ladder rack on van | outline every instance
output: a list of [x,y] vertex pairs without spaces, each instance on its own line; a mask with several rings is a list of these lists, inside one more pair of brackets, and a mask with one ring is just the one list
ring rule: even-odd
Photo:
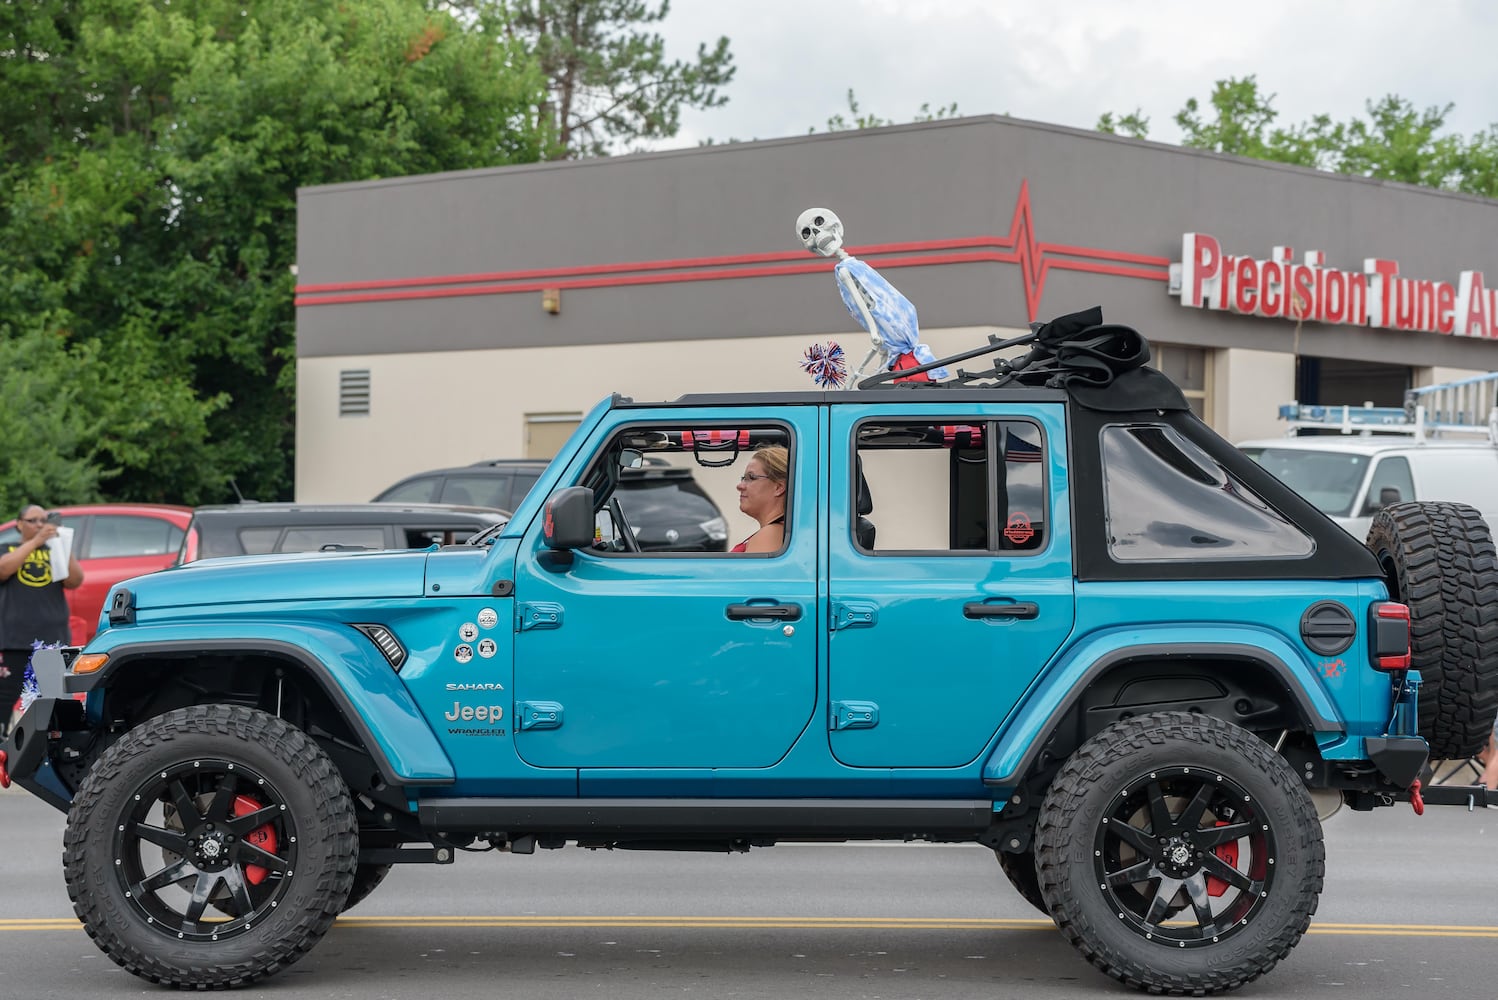
[[1455,434],[1485,436],[1490,443],[1498,445],[1498,371],[1481,375],[1406,391],[1404,407],[1332,406],[1292,403],[1279,407],[1279,417],[1287,422],[1287,435],[1294,437],[1301,431],[1310,429],[1362,435],[1389,434],[1409,436],[1416,440]]

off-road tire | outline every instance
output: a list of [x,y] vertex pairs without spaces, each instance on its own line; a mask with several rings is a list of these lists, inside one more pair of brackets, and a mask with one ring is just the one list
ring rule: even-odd
[[1302,937],[1317,906],[1325,869],[1323,835],[1311,797],[1286,762],[1258,737],[1221,719],[1181,712],[1161,712],[1119,721],[1089,740],[1064,763],[1042,804],[1035,843],[1041,893],[1064,936],[1097,968],[1128,985],[1156,994],[1203,995],[1232,990],[1268,972]]
[[[305,733],[264,712],[239,706],[201,705],[174,711],[137,726],[108,749],[87,775],[70,807],[64,838],[64,871],[75,912],[99,947],[125,970],[154,983],[189,989],[222,989],[254,983],[296,962],[320,940],[346,902],[357,861],[357,832],[353,803],[344,782],[324,752]],[[173,823],[160,822],[169,801]]]
[[1366,542],[1381,564],[1392,599],[1409,605],[1411,616],[1411,668],[1420,671],[1418,725],[1435,759],[1466,759],[1484,747],[1498,711],[1498,558],[1489,527],[1475,507],[1451,502],[1406,502],[1383,508],[1373,519]]
[[1027,901],[1048,918],[1050,913],[1040,889],[1039,880],[1033,850],[1017,854],[995,849],[995,854],[1000,867],[1016,891]]

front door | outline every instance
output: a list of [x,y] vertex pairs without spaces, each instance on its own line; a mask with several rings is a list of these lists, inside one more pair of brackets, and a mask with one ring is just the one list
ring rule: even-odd
[[[817,410],[808,406],[773,422],[751,421],[746,410],[685,407],[669,422],[630,423],[628,410],[611,413],[586,450],[596,458],[561,485],[600,485],[599,498],[608,492],[601,464],[629,451],[690,470],[698,485],[721,509],[723,523],[713,526],[714,548],[708,551],[630,551],[603,507],[599,544],[563,559],[545,549],[539,517],[527,533],[516,565],[515,720],[517,750],[527,763],[540,767],[651,769],[770,767],[783,757],[813,719],[817,699],[818,563],[816,530]],[[788,448],[784,546],[762,555],[726,551],[759,525],[738,510],[737,485],[757,447]]]
[[1074,606],[1069,509],[1054,497],[1065,497],[1065,427],[1060,408],[1014,405],[1001,412],[918,406],[900,410],[833,407],[829,440],[830,508],[829,551],[829,726],[833,755],[844,764],[871,767],[954,767],[973,762],[1072,628]]

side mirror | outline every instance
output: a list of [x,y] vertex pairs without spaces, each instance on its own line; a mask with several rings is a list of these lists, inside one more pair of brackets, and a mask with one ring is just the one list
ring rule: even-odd
[[571,550],[590,546],[595,538],[594,491],[586,487],[567,487],[558,490],[549,497],[545,505],[543,531],[545,542],[548,547],[555,550]]
[[1376,497],[1370,495],[1365,504],[1365,513],[1374,514],[1387,506],[1401,502],[1402,498],[1400,490],[1396,487],[1385,486],[1380,488]]

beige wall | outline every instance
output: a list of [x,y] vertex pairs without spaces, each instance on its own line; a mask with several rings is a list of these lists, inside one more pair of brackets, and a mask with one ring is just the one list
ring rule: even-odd
[[[299,502],[363,502],[404,476],[434,468],[525,455],[525,414],[585,412],[614,391],[642,400],[673,399],[686,393],[798,390],[815,388],[798,364],[804,350],[819,339],[813,335],[722,340],[303,358],[298,360],[296,498]],[[339,371],[370,369],[370,415],[345,417],[338,416]],[[990,332],[1015,334],[995,328],[964,328],[924,332],[923,338],[939,356],[981,346]],[[856,365],[867,352],[867,335],[837,338]],[[726,512],[736,509],[736,497],[713,497]]]
[[1209,423],[1231,442],[1261,438],[1283,436],[1286,430],[1277,417],[1279,406],[1293,401],[1295,394],[1295,358],[1288,354],[1237,348],[1215,351],[1212,368],[1212,413]]
[[[526,414],[584,413],[614,390],[640,400],[673,399],[685,393],[796,390],[814,387],[797,364],[813,335],[723,340],[306,358],[298,361],[297,500],[304,502],[363,502],[406,475],[433,468],[526,455]],[[1211,424],[1231,442],[1284,435],[1277,407],[1294,399],[1295,358],[1287,354],[1246,349],[1215,351],[1211,367]],[[371,414],[357,417],[338,417],[338,372],[354,367],[371,370]],[[1020,331],[995,328],[961,328],[924,332],[923,337],[939,356],[980,346],[990,332],[1011,336]],[[1415,370],[1419,385],[1465,377],[1476,372],[1445,368]],[[857,364],[868,349],[863,334],[838,338]],[[712,498],[729,514],[737,509],[732,490]]]

